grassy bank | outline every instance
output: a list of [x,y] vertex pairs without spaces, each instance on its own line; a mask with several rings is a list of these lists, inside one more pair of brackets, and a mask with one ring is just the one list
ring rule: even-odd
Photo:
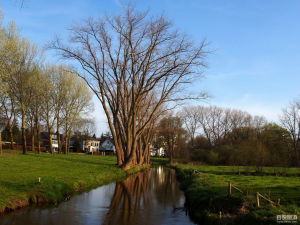
[[167,158],[153,157],[151,157],[151,161],[152,165],[165,165],[169,163],[169,159]]
[[126,172],[116,167],[116,158],[113,156],[94,156],[82,154],[72,154],[68,155],[58,154],[52,155],[44,153],[40,154],[36,154],[30,153],[26,155],[22,155],[15,151],[5,151],[3,156],[0,156],[0,213],[29,205],[31,203],[57,203],[66,199],[77,192],[83,191],[123,178],[130,173],[137,171],[137,168]]
[[[264,168],[265,173],[255,173],[255,168],[218,167],[214,166],[201,166],[177,165],[176,168],[179,180],[186,195],[192,218],[197,222],[202,224],[277,224],[276,219],[276,215],[288,214],[289,215],[298,215],[300,218],[300,179],[298,175],[300,169]],[[261,208],[256,208],[256,193],[258,192],[277,203],[280,198],[280,206],[272,206],[265,200],[260,200]],[[229,182],[241,189],[244,193],[240,193],[239,191],[232,189],[232,194],[229,196],[228,186]],[[279,176],[280,172],[273,176],[273,171],[284,171],[285,176]],[[246,170],[248,175],[242,172]]]

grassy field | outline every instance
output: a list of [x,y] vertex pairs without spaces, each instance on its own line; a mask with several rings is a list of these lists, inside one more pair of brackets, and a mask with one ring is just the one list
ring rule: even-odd
[[[58,154],[53,155],[45,153],[39,154],[30,153],[25,156],[16,151],[5,151],[3,156],[0,156],[0,212],[25,206],[31,203],[46,203],[44,202],[55,203],[61,201],[77,192],[87,190],[93,187],[99,186],[109,182],[124,178],[128,173],[133,171],[126,172],[116,167],[116,158],[113,156],[94,156],[82,154],[72,154],[68,155]],[[41,180],[39,181],[39,176]]]
[[169,159],[167,158],[152,157],[151,156],[151,161],[152,165],[165,165],[169,163]]
[[[276,224],[276,215],[287,214],[300,216],[300,168],[263,168],[264,173],[255,174],[255,168],[220,166],[201,166],[177,165],[176,167],[178,176],[187,197],[192,216],[196,222],[205,222],[205,224]],[[256,191],[277,203],[280,198],[280,206],[271,206],[268,202],[261,200],[261,208],[256,208]],[[228,187],[229,181],[240,189],[245,193],[241,193],[234,189],[231,196],[228,195]],[[247,171],[248,175],[243,172]]]
[[276,167],[262,167],[260,172],[259,170],[258,172],[258,168],[253,166],[203,166],[205,165],[197,166],[191,166],[189,165],[190,168],[194,168],[201,172],[209,173],[214,174],[222,174],[220,175],[229,174],[236,174],[257,175],[263,175],[294,176],[300,176],[300,168],[296,168]]

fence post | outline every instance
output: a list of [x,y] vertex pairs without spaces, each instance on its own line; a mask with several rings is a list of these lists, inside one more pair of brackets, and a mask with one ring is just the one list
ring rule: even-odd
[[260,206],[259,197],[259,193],[257,191],[256,196],[256,205],[258,209]]
[[279,198],[277,203],[279,207],[280,203],[280,198]]
[[228,188],[228,193],[230,197],[232,193],[232,186],[230,182],[229,181]]

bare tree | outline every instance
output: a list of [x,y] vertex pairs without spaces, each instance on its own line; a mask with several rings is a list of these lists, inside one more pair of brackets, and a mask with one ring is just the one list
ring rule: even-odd
[[237,132],[231,132],[240,128],[253,128],[260,129],[266,124],[266,120],[263,117],[257,116],[252,117],[249,113],[240,110],[236,110],[227,108],[223,108],[215,106],[203,107],[205,106],[195,106],[191,107],[186,107],[179,113],[192,141],[196,133],[204,135],[209,142],[211,146],[219,145],[223,144],[223,142],[227,137],[233,141],[239,137],[234,136],[239,134]]
[[[55,68],[55,76],[54,76],[52,81],[54,85],[55,110],[56,126],[56,130],[58,145],[58,153],[60,153],[62,149],[61,131],[62,127],[65,122],[65,116],[63,113],[65,106],[66,108],[69,103],[70,99],[68,99],[68,93],[75,90],[73,90],[75,81],[77,81],[77,74],[75,78],[73,73],[72,75],[71,69],[65,66],[60,65]],[[82,94],[79,91],[78,95]]]
[[[52,42],[50,47],[57,50],[64,59],[72,60],[82,68],[77,74],[82,77],[100,100],[108,121],[109,127],[112,134],[117,154],[117,162],[120,167],[127,169],[139,164],[137,157],[138,141],[151,126],[156,118],[161,106],[173,101],[183,100],[192,97],[183,94],[184,87],[193,79],[200,76],[204,65],[203,60],[207,53],[205,49],[206,44],[204,40],[198,47],[184,35],[173,29],[170,22],[163,17],[150,19],[145,12],[140,13],[129,7],[122,16],[106,17],[97,21],[90,19],[80,26],[71,28],[70,45],[65,45],[58,39]],[[147,109],[142,113],[140,108]],[[204,95],[193,97],[198,99]],[[143,117],[143,123],[138,119]]]
[[63,105],[61,109],[66,140],[65,143],[65,154],[69,153],[69,146],[71,135],[72,130],[79,124],[77,123],[82,123],[83,119],[82,113],[83,114],[87,115],[89,111],[91,111],[93,106],[91,102],[92,96],[90,91],[87,86],[85,82],[75,74],[69,72],[64,75],[68,82],[66,84],[68,89],[66,90],[64,98],[65,100]]
[[53,140],[52,142],[54,132],[55,124],[57,118],[56,101],[55,85],[54,80],[56,79],[57,73],[57,67],[48,65],[44,70],[45,74],[41,84],[43,87],[41,95],[42,99],[41,116],[46,125],[49,136],[48,135],[49,149],[52,154],[54,153],[53,144]]
[[38,152],[39,154],[41,151],[41,147],[40,128],[42,120],[42,107],[44,103],[43,95],[44,91],[44,82],[46,78],[45,79],[45,74],[42,70],[42,69],[37,67],[35,72],[31,78],[31,83],[33,84],[31,90],[30,102],[29,103],[27,113],[27,119],[28,117],[27,123],[31,130],[31,139],[32,151],[35,151],[35,141],[37,138]]
[[86,118],[81,118],[79,119],[78,119],[74,126],[74,132],[79,133],[86,136],[92,136],[96,131],[95,123],[94,119]]
[[193,148],[193,144],[197,130],[200,128],[199,117],[199,111],[197,106],[187,106],[189,107],[184,107],[178,114],[182,121],[188,133],[188,135],[190,138],[191,144]]
[[282,114],[280,117],[280,119],[282,126],[288,130],[290,134],[292,141],[293,150],[295,155],[296,163],[299,164],[299,153],[300,133],[300,109],[297,102],[292,102],[287,108],[283,109]]

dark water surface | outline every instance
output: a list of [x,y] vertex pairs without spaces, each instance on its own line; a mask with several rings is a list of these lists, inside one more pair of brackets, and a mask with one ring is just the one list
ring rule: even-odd
[[62,203],[55,207],[39,208],[41,207],[31,207],[14,212],[0,217],[0,224],[3,225],[102,225],[160,225],[185,225],[194,224],[186,214],[184,208],[185,198],[176,179],[175,171],[164,167],[156,167],[138,174],[130,177],[123,181],[109,184],[79,195],[73,197],[68,201]]

